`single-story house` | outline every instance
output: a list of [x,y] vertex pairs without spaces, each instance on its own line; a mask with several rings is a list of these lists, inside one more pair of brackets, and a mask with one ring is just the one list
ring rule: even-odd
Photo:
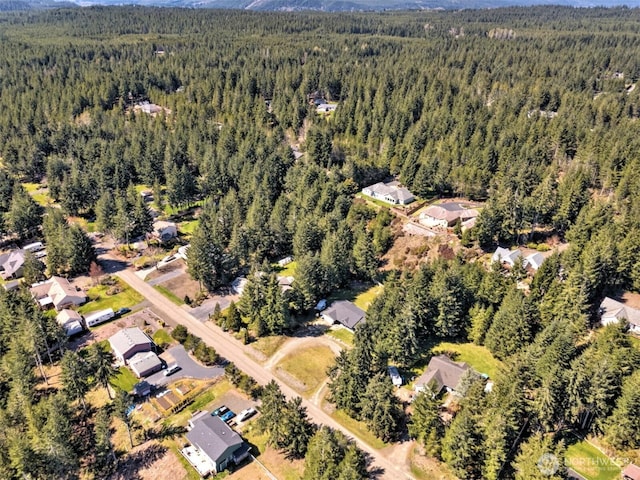
[[364,188],[362,191],[363,194],[373,198],[381,200],[391,204],[398,204],[405,205],[410,203],[415,200],[414,196],[408,189],[404,187],[397,181],[385,183],[380,182]]
[[604,326],[611,324],[618,323],[623,319],[628,322],[630,331],[635,333],[640,334],[640,310],[628,306],[609,297],[605,297],[600,306],[600,323]]
[[73,310],[67,309],[62,309],[56,317],[58,324],[63,327],[67,336],[70,336],[83,331],[84,329],[82,321],[82,316],[77,312]]
[[494,253],[492,257],[492,262],[497,262],[504,263],[512,267],[515,265],[516,260],[522,256],[522,252],[518,249],[511,251],[502,247],[498,247]]
[[414,383],[414,389],[417,393],[425,390],[431,384],[435,394],[439,394],[444,388],[449,392],[455,392],[458,385],[463,375],[470,367],[466,363],[460,362],[455,362],[445,355],[439,355],[431,358],[426,370]]
[[153,351],[154,346],[153,342],[138,326],[121,330],[109,338],[109,342],[113,351],[115,358],[123,363],[127,363],[136,353]]
[[634,464],[630,464],[621,472],[622,478],[624,480],[640,480],[640,467]]
[[192,429],[185,435],[191,446],[182,449],[182,453],[202,477],[221,472],[232,465],[237,465],[249,456],[250,446],[244,442],[238,433],[234,431],[221,419],[217,416],[203,415],[191,420]]
[[294,277],[292,276],[278,276],[278,282],[280,286],[283,293],[293,289],[292,285],[294,281]]
[[426,208],[419,216],[420,222],[427,227],[438,228],[446,228],[451,227],[459,221],[464,222],[478,217],[479,213],[476,209],[466,208],[462,204],[454,202],[449,202],[436,205],[432,205]]
[[135,354],[128,359],[129,366],[135,375],[139,378],[146,377],[162,369],[162,362],[155,352],[148,351],[146,352],[140,352]]
[[177,227],[175,223],[166,221],[157,220],[153,224],[153,229],[152,236],[163,242],[165,242],[177,237]]
[[339,323],[353,331],[358,324],[365,321],[365,312],[350,301],[345,300],[341,300],[335,302],[328,308],[322,312],[322,318],[330,324]]
[[545,260],[544,256],[540,253],[534,253],[529,255],[525,258],[524,263],[525,267],[531,268],[532,270],[537,271]]
[[25,259],[25,250],[21,249],[17,250],[14,250],[0,255],[0,276],[5,280],[18,278],[23,275],[23,266]]
[[83,292],[70,284],[68,280],[62,277],[54,276],[47,281],[32,285],[30,291],[33,297],[43,309],[52,306],[58,311],[73,305],[78,306],[84,304],[87,300],[87,295]]

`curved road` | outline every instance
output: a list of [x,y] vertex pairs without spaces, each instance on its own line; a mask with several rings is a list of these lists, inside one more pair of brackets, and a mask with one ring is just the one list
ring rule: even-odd
[[[282,391],[288,398],[301,396],[287,385],[278,380],[274,375],[258,363],[245,355],[243,345],[238,341],[223,332],[210,322],[199,322],[187,312],[172,302],[137,276],[132,270],[126,269],[115,273],[141,294],[152,304],[168,315],[177,322],[186,326],[190,331],[203,339],[206,343],[215,348],[219,354],[236,364],[238,368],[254,378],[258,383],[264,385],[274,380],[279,384]],[[414,478],[406,468],[404,464],[404,459],[399,459],[397,463],[385,457],[377,450],[335,421],[321,408],[307,400],[303,399],[302,404],[306,408],[309,418],[319,424],[323,424],[340,431],[353,438],[361,449],[371,455],[372,463],[369,468],[375,472],[380,472],[376,478],[393,480]]]

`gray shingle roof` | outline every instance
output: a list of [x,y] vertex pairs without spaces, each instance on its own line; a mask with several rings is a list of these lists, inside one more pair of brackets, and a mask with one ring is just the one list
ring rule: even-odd
[[361,309],[351,302],[344,300],[333,302],[333,304],[328,309],[324,311],[322,315],[351,329],[355,328],[357,324],[365,321],[365,312]]
[[191,444],[197,447],[204,453],[217,463],[224,459],[222,456],[230,449],[235,450],[243,445],[243,441],[239,434],[234,431],[217,416],[208,415],[199,419],[194,422],[194,428],[185,435]]
[[416,380],[414,384],[416,388],[425,388],[429,383],[434,382],[436,386],[436,393],[438,393],[445,387],[455,390],[462,376],[469,368],[468,364],[455,362],[444,355],[439,355],[431,358],[425,373]]

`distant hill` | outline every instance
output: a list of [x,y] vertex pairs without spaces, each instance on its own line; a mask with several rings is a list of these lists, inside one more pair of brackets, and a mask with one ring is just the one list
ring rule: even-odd
[[495,8],[511,6],[549,5],[556,5],[580,7],[589,7],[602,6],[609,7],[625,5],[631,7],[640,7],[640,0],[477,0],[79,0],[75,3],[66,1],[62,2],[42,0],[0,0],[0,11],[11,11],[75,6],[104,5],[135,5],[169,7],[237,9],[243,9],[259,11],[301,11],[305,10],[331,12],[401,10],[446,9],[464,9]]

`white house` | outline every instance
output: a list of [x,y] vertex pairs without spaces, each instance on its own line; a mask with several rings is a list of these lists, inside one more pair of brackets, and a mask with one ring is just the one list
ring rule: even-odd
[[380,182],[364,188],[362,191],[363,194],[376,199],[392,204],[406,205],[414,201],[415,199],[412,193],[408,189],[404,187],[397,181],[386,183]]
[[71,285],[67,279],[60,277],[54,276],[47,281],[32,285],[30,291],[33,297],[43,309],[52,306],[58,311],[73,305],[78,306],[86,302],[87,298],[85,293]]
[[629,325],[629,330],[634,333],[640,334],[640,310],[628,306],[609,297],[605,297],[600,306],[600,314],[601,318],[600,323],[604,326],[620,322],[620,320],[626,320]]
[[83,331],[82,317],[79,313],[73,310],[67,309],[62,309],[56,317],[58,324],[63,327],[67,336],[70,336]]
[[142,352],[148,352],[152,351],[154,344],[152,340],[138,327],[134,327],[121,330],[109,338],[109,342],[113,351],[115,358],[123,363],[127,363],[135,354]]
[[175,223],[171,222],[158,220],[153,223],[153,230],[152,235],[156,238],[163,242],[169,241],[173,238],[177,237],[177,227]]
[[535,271],[537,271],[545,260],[544,256],[540,253],[536,252],[527,256],[524,261],[525,267],[529,267]]
[[522,257],[522,252],[518,249],[511,251],[502,247],[498,247],[494,253],[492,257],[492,262],[497,262],[504,263],[512,267],[513,267],[515,263],[518,258]]

